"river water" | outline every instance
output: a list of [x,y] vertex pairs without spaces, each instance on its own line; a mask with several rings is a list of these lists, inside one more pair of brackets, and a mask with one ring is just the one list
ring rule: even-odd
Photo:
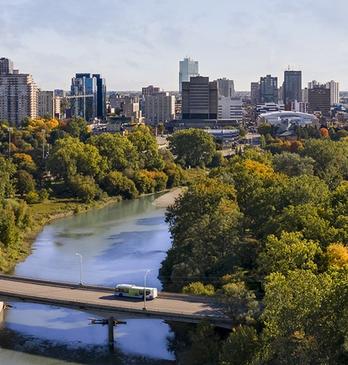
[[[15,273],[21,276],[78,283],[80,279],[80,263],[78,253],[83,256],[82,279],[84,283],[112,286],[118,283],[132,283],[143,285],[144,271],[150,269],[147,285],[162,288],[157,276],[160,264],[171,244],[167,225],[164,221],[164,209],[158,209],[153,205],[154,197],[150,196],[136,200],[123,202],[84,214],[63,219],[45,227],[34,242],[32,254],[22,263],[18,264]],[[127,324],[118,326],[115,330],[115,352],[110,354],[107,345],[107,328],[99,325],[89,325],[91,315],[83,312],[51,306],[16,302],[12,302],[12,307],[4,312],[0,327],[0,365],[11,365],[116,364],[175,364],[175,356],[168,350],[170,341],[173,335],[168,324],[161,320],[127,318]]]

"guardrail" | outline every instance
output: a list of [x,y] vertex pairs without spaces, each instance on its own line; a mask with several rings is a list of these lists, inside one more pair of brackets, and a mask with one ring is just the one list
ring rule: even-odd
[[[97,291],[114,292],[114,288],[106,286],[94,285],[70,283],[57,281],[54,281],[25,277],[0,274],[0,279],[2,279],[20,282],[24,282],[43,285],[50,286],[71,288],[83,290],[93,291]],[[198,296],[187,294],[179,293],[175,293],[160,291],[158,294],[159,297],[165,299],[173,299],[190,301],[210,303],[217,301],[211,297]]]

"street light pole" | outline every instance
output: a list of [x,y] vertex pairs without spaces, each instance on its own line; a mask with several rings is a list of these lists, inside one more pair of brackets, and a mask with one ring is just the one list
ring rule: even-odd
[[11,155],[11,135],[12,129],[10,126],[8,129],[8,155],[9,159]]
[[149,273],[152,270],[150,269],[149,269],[145,271],[144,280],[144,305],[143,310],[146,310],[146,283],[147,277]]
[[79,256],[80,260],[80,280],[79,285],[82,286],[82,268],[83,258],[81,254],[79,253],[74,254],[77,256]]

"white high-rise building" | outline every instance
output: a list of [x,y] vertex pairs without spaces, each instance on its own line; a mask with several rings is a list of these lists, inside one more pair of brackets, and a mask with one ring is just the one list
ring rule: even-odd
[[338,104],[339,102],[339,83],[333,80],[330,81],[326,83],[326,88],[330,89],[330,101],[331,105]]
[[195,61],[190,58],[184,58],[184,60],[180,61],[179,64],[179,88],[180,94],[182,91],[182,83],[185,82],[189,82],[191,77],[194,77],[199,76],[199,65],[198,61]]
[[163,123],[167,121],[173,120],[175,117],[175,96],[171,95],[167,92],[160,92],[155,94],[146,96],[144,103],[145,122],[151,124],[155,125],[159,123]]
[[10,60],[3,58],[1,60],[0,87],[0,121],[4,120],[8,121],[11,125],[19,125],[26,118],[36,118],[38,115],[38,89],[31,75],[27,74],[20,74],[17,70],[13,70],[13,65]]

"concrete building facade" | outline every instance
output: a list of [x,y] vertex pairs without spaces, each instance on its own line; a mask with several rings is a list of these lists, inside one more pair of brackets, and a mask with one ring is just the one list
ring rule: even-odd
[[145,122],[149,124],[156,125],[159,123],[163,123],[171,120],[175,118],[175,96],[171,95],[167,92],[161,92],[146,96],[144,100],[144,107],[145,105],[144,112]]
[[182,87],[182,119],[217,119],[218,105],[218,92],[217,81],[209,82],[209,77],[198,76],[196,77],[191,77],[190,82],[183,82]]

